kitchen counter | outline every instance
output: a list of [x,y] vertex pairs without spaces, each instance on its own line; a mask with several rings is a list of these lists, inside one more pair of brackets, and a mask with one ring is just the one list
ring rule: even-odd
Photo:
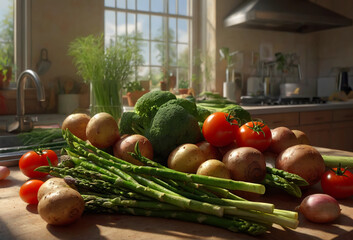
[[[254,237],[243,234],[234,233],[229,231],[214,227],[193,223],[189,223],[175,220],[119,215],[84,214],[81,219],[71,225],[63,227],[57,227],[46,224],[41,218],[37,212],[36,207],[32,205],[28,205],[21,200],[18,194],[20,186],[26,181],[26,177],[21,173],[17,167],[11,167],[11,174],[7,179],[0,181],[0,187],[1,191],[0,200],[0,239],[4,240],[11,239],[87,239],[123,239],[132,240],[153,239],[157,240],[188,239],[211,239],[215,240],[236,239],[269,239],[273,240],[294,239],[300,240],[309,239],[353,239],[353,197],[339,201],[342,211],[341,216],[331,224],[317,224],[311,223],[304,219],[300,213],[299,217],[300,224],[297,229],[284,229],[280,226],[274,225],[269,232],[259,237]],[[265,195],[260,197],[257,201],[264,201],[274,203],[277,208],[290,210],[294,210],[300,203],[302,199],[296,199],[285,194],[273,191],[268,191]],[[318,148],[320,152],[327,154],[353,156],[353,152],[346,152],[328,149]],[[321,192],[320,186],[317,185],[303,192],[303,197],[312,193]]]
[[264,114],[281,113],[296,112],[317,111],[329,110],[348,109],[353,109],[353,100],[348,100],[350,101],[342,102],[329,102],[321,104],[309,104],[287,105],[267,105],[245,106],[241,106],[245,109],[251,114]]

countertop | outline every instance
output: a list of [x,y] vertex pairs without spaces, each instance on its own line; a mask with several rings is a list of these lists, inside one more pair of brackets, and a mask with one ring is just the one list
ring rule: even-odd
[[[57,227],[48,225],[37,213],[36,206],[28,205],[21,200],[18,194],[20,186],[26,181],[26,177],[21,173],[17,167],[10,167],[11,173],[7,179],[0,181],[0,187],[1,191],[0,200],[0,239],[4,240],[11,239],[121,239],[133,240],[152,239],[158,240],[187,239],[191,240],[196,239],[212,239],[216,240],[235,239],[269,239],[273,240],[294,239],[353,239],[353,197],[339,201],[342,211],[341,216],[331,224],[316,224],[306,221],[300,213],[299,215],[299,225],[297,229],[284,229],[280,226],[274,225],[269,232],[259,237],[254,237],[243,234],[234,233],[229,231],[210,226],[173,220],[168,220],[156,218],[116,215],[84,214],[78,221],[71,225],[64,227]],[[296,199],[283,193],[274,192],[268,191],[265,195],[260,197],[257,201],[264,201],[274,203],[277,208],[290,210],[294,210],[300,203],[302,199]],[[321,148],[318,148],[321,153],[338,155],[353,156],[353,153]],[[303,197],[312,193],[321,192],[320,185],[315,186],[303,192]]]

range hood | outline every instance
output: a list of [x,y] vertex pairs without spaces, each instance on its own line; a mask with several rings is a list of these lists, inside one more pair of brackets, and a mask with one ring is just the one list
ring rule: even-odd
[[352,20],[311,2],[307,0],[245,0],[231,12],[231,14],[225,18],[224,23],[225,27],[240,27],[256,29],[304,33],[313,32],[328,29],[348,26],[352,25]]

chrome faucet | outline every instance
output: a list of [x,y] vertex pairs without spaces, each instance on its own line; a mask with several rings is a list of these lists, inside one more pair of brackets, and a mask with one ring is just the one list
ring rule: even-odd
[[41,82],[39,77],[37,73],[31,70],[24,70],[19,76],[17,82],[17,117],[15,122],[11,123],[8,127],[8,132],[20,132],[29,131],[33,129],[33,120],[30,116],[25,116],[25,97],[24,99],[25,80],[28,78],[32,79],[33,82],[37,90],[37,97],[38,101],[45,101],[45,93]]

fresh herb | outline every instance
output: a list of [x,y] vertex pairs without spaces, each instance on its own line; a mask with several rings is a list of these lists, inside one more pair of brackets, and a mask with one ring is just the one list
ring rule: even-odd
[[78,38],[72,42],[69,47],[69,55],[73,57],[74,64],[77,68],[79,75],[83,77],[84,81],[91,83],[92,90],[94,97],[91,101],[93,114],[97,112],[107,112],[114,116],[117,120],[121,117],[122,109],[122,92],[123,86],[127,83],[134,72],[136,66],[140,65],[142,62],[142,58],[140,54],[140,50],[134,38],[118,37],[113,40],[105,47],[104,44],[104,35],[96,36],[90,35],[86,37]]

